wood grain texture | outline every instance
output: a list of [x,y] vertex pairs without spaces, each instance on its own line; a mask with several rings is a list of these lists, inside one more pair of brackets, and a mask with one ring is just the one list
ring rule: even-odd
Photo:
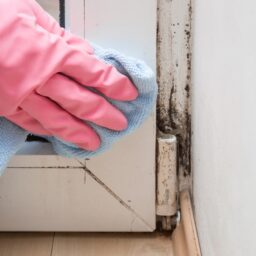
[[53,233],[0,233],[0,256],[51,256],[53,237]]
[[60,234],[56,235],[52,256],[84,256],[82,255],[91,256],[99,256],[97,255],[111,256],[172,256],[172,245],[171,238],[156,233],[150,234],[141,233],[137,234],[120,233],[110,234],[99,233],[85,234],[69,234]]

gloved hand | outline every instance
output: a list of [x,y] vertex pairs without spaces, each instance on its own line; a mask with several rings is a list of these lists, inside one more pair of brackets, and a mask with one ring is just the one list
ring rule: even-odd
[[91,87],[110,98],[121,101],[130,101],[136,99],[138,92],[129,79],[117,71],[113,66],[105,64],[94,56],[93,49],[88,42],[79,38],[64,30],[33,0],[0,0],[0,41],[1,45],[0,64],[0,114],[23,128],[36,134],[56,136],[65,141],[70,142],[88,150],[96,150],[100,144],[100,139],[93,129],[81,120],[85,120],[110,129],[119,131],[127,128],[127,121],[124,115],[101,96],[86,88]]

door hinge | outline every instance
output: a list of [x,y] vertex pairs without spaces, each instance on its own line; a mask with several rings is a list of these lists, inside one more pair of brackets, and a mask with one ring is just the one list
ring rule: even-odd
[[158,224],[160,221],[161,229],[164,230],[173,230],[177,223],[178,215],[178,187],[177,164],[177,140],[176,136],[168,134],[159,133],[157,140],[157,182],[156,205],[156,212],[158,219]]

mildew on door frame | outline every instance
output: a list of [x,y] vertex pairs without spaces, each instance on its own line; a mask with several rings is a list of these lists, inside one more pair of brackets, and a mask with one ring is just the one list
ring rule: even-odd
[[162,133],[176,135],[178,140],[178,169],[180,180],[180,189],[188,187],[190,183],[191,162],[190,155],[191,133],[191,99],[190,95],[191,89],[191,38],[192,0],[158,0],[158,29],[157,33],[158,41],[158,74],[159,94],[157,106],[157,114],[158,118],[157,122],[158,128]]

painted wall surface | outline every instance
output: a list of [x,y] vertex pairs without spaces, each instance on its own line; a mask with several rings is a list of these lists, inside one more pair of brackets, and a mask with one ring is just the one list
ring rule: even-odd
[[252,0],[243,1],[237,0],[196,0],[194,7],[194,37],[193,60],[193,97],[192,104],[193,108],[192,119],[193,126],[192,155],[194,179],[193,191],[196,219],[203,256],[256,256],[256,240],[255,236],[256,224],[256,169],[255,165],[256,153],[255,147],[256,143],[256,38],[255,28],[256,24],[256,2]]

